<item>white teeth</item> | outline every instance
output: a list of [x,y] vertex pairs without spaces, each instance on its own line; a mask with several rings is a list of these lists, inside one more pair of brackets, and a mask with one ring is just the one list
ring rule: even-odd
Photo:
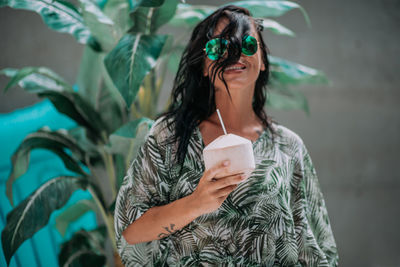
[[244,67],[229,67],[224,70],[237,70],[244,69]]

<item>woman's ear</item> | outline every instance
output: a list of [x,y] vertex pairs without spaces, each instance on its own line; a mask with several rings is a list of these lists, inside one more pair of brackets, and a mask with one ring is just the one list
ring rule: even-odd
[[264,62],[261,62],[260,70],[263,71],[265,71],[265,66]]
[[206,60],[203,64],[202,68],[203,70],[203,76],[206,77],[208,76],[208,67],[206,67],[210,65],[206,64]]

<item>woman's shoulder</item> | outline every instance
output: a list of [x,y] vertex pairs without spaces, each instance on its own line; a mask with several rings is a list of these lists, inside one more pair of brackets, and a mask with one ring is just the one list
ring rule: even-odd
[[165,116],[161,116],[155,120],[152,125],[149,131],[148,136],[150,136],[154,138],[159,145],[164,144],[173,137],[174,133],[173,135],[174,128],[172,119],[167,119],[167,117]]
[[285,126],[279,123],[275,122],[273,122],[272,126],[275,130],[277,134],[278,140],[279,143],[292,144],[290,145],[301,147],[304,145],[303,139],[301,138],[299,134]]
[[303,157],[307,150],[302,139],[299,134],[285,126],[274,122],[273,126],[276,132],[275,147],[279,152],[292,157],[296,163],[297,161]]

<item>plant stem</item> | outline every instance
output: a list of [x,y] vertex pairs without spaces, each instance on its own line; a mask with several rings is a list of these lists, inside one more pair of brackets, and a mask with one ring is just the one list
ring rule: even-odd
[[107,229],[108,234],[111,240],[113,249],[115,251],[117,251],[116,245],[115,234],[112,221],[112,217],[110,218],[107,214],[103,206],[98,198],[96,194],[93,190],[91,186],[89,186],[88,189],[93,198],[95,202],[99,208],[100,213],[103,219]]
[[137,119],[141,117],[142,117],[141,112],[140,114],[137,110],[136,104],[135,106],[135,102],[136,101],[132,102],[130,109],[130,116],[134,118],[132,119]]
[[116,178],[114,164],[113,159],[111,154],[107,153],[102,147],[100,151],[103,159],[104,164],[105,162],[105,167],[108,175],[113,199],[115,199],[116,195]]
[[112,185],[113,197],[114,199],[116,196],[116,178],[114,164],[113,158],[111,154],[106,153],[106,156],[108,164],[108,170],[111,180]]
[[[156,104],[157,104],[160,92],[166,76],[168,68],[168,61],[170,61],[173,52],[178,49],[179,46],[187,36],[187,32],[185,31],[184,30],[183,34],[179,35],[176,39],[174,43],[175,43],[175,47],[172,43],[172,47],[165,53],[167,54],[163,60],[161,60],[159,68],[159,73],[161,73],[160,77],[157,82],[156,85],[156,92],[155,94],[157,99]],[[169,107],[170,101],[168,100],[166,105],[164,109],[166,109]]]
[[107,153],[104,148],[104,144],[106,144],[108,140],[106,132],[102,132],[102,136],[104,140],[105,140],[103,144],[100,144],[99,149],[99,151],[102,157],[103,161],[105,165],[106,171],[108,175],[113,199],[115,199],[116,195],[116,177],[113,159],[111,154]]
[[130,144],[129,148],[128,153],[125,160],[126,160],[125,162],[126,170],[128,170],[130,166],[130,165],[133,155],[134,150],[133,152],[134,146],[136,141],[137,143],[137,140],[133,141],[131,141]]
[[144,102],[140,104],[142,104],[142,107],[145,112],[145,116],[148,117],[152,117],[150,116],[151,106],[151,99],[152,95],[151,80],[151,76],[150,78],[151,73],[150,73],[145,77],[144,82],[144,86],[145,90],[144,91],[145,93]]
[[151,102],[150,111],[152,112],[151,116],[152,114],[151,118],[157,113],[156,108],[157,110],[157,103],[159,95],[158,96],[156,80],[157,77],[155,69],[154,68],[150,70],[150,79],[151,89],[150,104]]

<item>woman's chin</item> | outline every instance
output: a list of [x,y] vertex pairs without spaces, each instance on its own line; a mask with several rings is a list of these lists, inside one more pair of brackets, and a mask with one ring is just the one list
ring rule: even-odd
[[[231,93],[243,91],[247,91],[249,90],[248,85],[244,84],[239,84],[237,83],[231,84],[227,83],[230,94]],[[226,92],[226,89],[224,85],[217,90],[217,92],[220,91]]]
[[246,79],[245,80],[239,79],[231,79],[233,80],[228,80],[226,81],[228,86],[229,90],[241,90],[250,88],[254,88],[255,83],[254,81],[250,81]]

